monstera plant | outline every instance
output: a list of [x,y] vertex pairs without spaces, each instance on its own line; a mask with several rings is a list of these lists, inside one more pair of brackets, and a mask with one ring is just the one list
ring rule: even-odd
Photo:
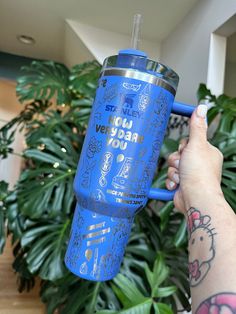
[[[73,180],[80,155],[99,74],[100,67],[95,61],[74,66],[70,71],[63,65],[51,62],[35,62],[22,69],[22,76],[18,79],[16,91],[20,102],[22,102],[22,112],[15,118],[0,129],[0,156],[5,159],[13,152],[11,146],[16,131],[24,132],[26,147],[22,154],[23,170],[13,190],[9,190],[6,182],[0,182],[0,252],[3,251],[6,235],[11,236],[14,256],[13,267],[17,274],[19,291],[28,290],[33,287],[35,278],[39,277],[42,281],[40,295],[42,300],[47,306],[47,314],[57,312],[66,314],[119,313],[136,314],[154,313],[167,314],[190,309],[189,299],[190,295],[188,277],[186,228],[184,219],[181,214],[174,210],[173,202],[164,203],[152,200],[148,202],[144,210],[137,215],[121,269],[119,274],[112,281],[95,283],[78,278],[67,270],[63,261],[68,240],[75,204],[73,189]],[[208,117],[209,124],[215,126],[211,142],[221,149],[225,157],[223,172],[222,188],[229,203],[236,209],[235,191],[236,167],[235,149],[236,145],[236,100],[223,95],[216,99],[204,85],[200,85],[198,92],[199,101],[206,100],[213,104]],[[163,188],[166,176],[166,159],[169,153],[177,149],[178,141],[167,137],[163,145],[156,178],[152,184]],[[170,127],[183,126],[173,118]]]

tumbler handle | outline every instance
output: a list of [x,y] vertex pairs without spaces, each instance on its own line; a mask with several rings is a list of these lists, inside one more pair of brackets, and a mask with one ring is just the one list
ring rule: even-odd
[[[177,189],[170,191],[166,189],[152,188],[151,188],[148,194],[148,198],[153,199],[161,200],[164,201],[168,201],[173,200],[175,193],[177,190]],[[171,112],[182,116],[191,117],[192,114],[196,107],[192,105],[189,105],[178,102],[174,102],[172,108]]]

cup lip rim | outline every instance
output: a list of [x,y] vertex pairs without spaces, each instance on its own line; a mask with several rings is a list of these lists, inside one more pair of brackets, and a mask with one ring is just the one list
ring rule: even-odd
[[[173,85],[172,87],[176,89],[174,90],[177,90],[178,85],[179,81],[179,75],[170,67],[166,65],[161,62],[148,58],[144,56],[137,56],[138,58],[142,58],[147,60],[147,62],[152,62],[163,67],[165,70],[170,71],[171,74],[174,75],[174,78],[173,78],[163,75],[163,78],[159,78],[166,81],[170,84],[169,80],[173,83],[171,84],[175,84],[175,88]],[[101,72],[102,72],[106,69],[104,69],[105,63],[108,59],[117,57],[120,55],[112,55],[105,58],[103,63]],[[131,69],[137,71],[143,72],[144,73],[148,73],[147,71],[138,70],[131,67],[127,67],[127,69]],[[161,73],[157,71],[152,71],[154,72],[149,74],[156,75],[159,73],[161,74]],[[113,68],[113,66],[112,66],[108,68]]]
[[[144,71],[140,71],[136,69],[131,68],[111,67],[107,67],[100,72],[100,77],[104,76],[117,75],[119,75],[117,73],[121,74],[120,71],[126,71],[132,73],[136,73],[141,74],[146,76],[148,75],[156,80],[156,83],[151,82],[148,80],[149,81],[144,80],[144,81],[155,85],[164,87],[163,84],[166,84],[165,89],[168,85],[170,89],[167,90],[172,93],[174,95],[176,95],[177,85],[178,84],[174,85],[176,83],[166,80],[168,79],[161,77],[163,78],[156,76],[158,75],[150,74]],[[140,79],[142,80],[145,78],[139,78],[131,76],[128,75],[127,77],[136,79]],[[162,82],[162,83],[161,85],[160,82]]]

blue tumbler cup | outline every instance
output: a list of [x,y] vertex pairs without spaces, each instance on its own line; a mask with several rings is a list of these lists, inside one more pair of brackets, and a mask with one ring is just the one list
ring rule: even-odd
[[148,59],[144,52],[133,49],[119,51],[119,55],[109,57],[104,61],[85,139],[74,183],[74,188],[77,200],[77,204],[73,220],[69,244],[67,250],[65,260],[66,265],[71,272],[87,280],[102,281],[112,279],[119,271],[135,214],[144,207],[149,198],[167,201],[173,199],[174,192],[161,189],[153,189],[151,186],[165,132],[171,112],[191,117],[194,107],[178,103],[173,103],[179,79],[177,74],[165,65]]

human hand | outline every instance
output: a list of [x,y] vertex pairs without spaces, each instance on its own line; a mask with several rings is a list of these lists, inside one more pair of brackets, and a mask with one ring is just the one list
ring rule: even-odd
[[207,125],[206,123],[207,105],[199,105],[194,111],[190,120],[189,140],[185,139],[180,142],[178,151],[171,154],[168,159],[168,163],[169,167],[168,172],[168,178],[166,181],[166,185],[169,190],[174,190],[179,183],[179,188],[175,195],[174,200],[175,207],[182,212],[185,213],[187,209],[195,203],[198,198],[202,196],[204,191],[204,198],[209,197],[214,198],[217,196],[223,197],[220,185],[223,159],[223,156],[221,152],[207,141]]

